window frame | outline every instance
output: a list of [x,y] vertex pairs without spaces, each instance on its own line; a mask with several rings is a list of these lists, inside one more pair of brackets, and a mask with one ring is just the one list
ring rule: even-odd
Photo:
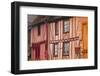
[[[70,42],[63,42],[63,47],[62,56],[69,56],[70,46]],[[65,43],[69,44],[69,49],[68,54],[65,54],[64,51],[64,45]]]
[[[70,31],[70,20],[63,20],[63,33],[69,33]],[[69,30],[68,31],[64,31],[65,29],[64,25],[65,27],[64,23],[67,22],[68,22],[69,25],[66,26],[69,26]]]
[[[58,43],[53,43],[53,55],[54,57],[58,57]],[[57,49],[56,47],[57,51],[57,55],[55,55],[55,45],[57,45]]]
[[38,36],[40,36],[41,32],[41,25],[38,25],[37,29],[38,28],[37,32],[38,30]]
[[55,35],[58,35],[59,33],[59,21],[55,21]]

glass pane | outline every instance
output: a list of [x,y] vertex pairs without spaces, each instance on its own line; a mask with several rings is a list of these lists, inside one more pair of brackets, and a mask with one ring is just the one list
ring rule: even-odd
[[55,48],[54,46],[55,50],[53,51],[55,51],[55,55],[58,55],[58,44],[55,44]]
[[58,22],[55,22],[55,34],[58,34],[59,29],[58,31],[59,28],[59,26]]
[[64,32],[68,32],[69,30],[69,21],[65,21],[64,24]]
[[69,43],[64,43],[64,55],[68,55],[69,53]]

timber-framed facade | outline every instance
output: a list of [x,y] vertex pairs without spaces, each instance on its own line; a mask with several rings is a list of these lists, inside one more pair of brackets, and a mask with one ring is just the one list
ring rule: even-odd
[[59,16],[37,16],[33,21],[31,25],[28,28],[28,32],[29,36],[28,37],[29,41],[28,44],[29,42],[28,50],[29,48],[28,53],[28,59],[31,60],[50,60],[67,59],[75,59],[88,58],[88,18],[86,17],[69,16],[68,17],[66,16],[67,17]]

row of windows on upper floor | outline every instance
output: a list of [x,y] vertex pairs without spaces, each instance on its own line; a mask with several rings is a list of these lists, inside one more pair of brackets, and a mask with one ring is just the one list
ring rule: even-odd
[[[63,33],[66,33],[70,31],[70,22],[67,20],[68,21],[64,20],[63,23]],[[56,21],[55,24],[55,35],[58,35],[59,33],[58,21]]]
[[[64,20],[63,23],[63,33],[66,33],[70,31],[70,22],[68,20]],[[59,21],[56,21],[55,24],[55,35],[58,35],[59,33],[59,29],[58,25]],[[41,33],[40,28],[40,24],[38,27],[38,35],[42,34]]]

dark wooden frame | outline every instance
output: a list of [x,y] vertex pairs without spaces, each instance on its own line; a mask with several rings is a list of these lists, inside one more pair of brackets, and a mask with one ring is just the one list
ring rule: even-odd
[[59,35],[59,28],[58,27],[60,26],[57,25],[59,21],[55,21],[55,35]]
[[[69,56],[69,54],[67,55],[64,54],[64,43],[69,43],[69,45],[70,47],[70,42],[69,41],[67,42],[63,42],[63,47],[62,56]],[[69,48],[69,52],[70,52],[70,48]]]
[[[65,71],[80,70],[86,70],[93,69],[97,69],[97,16],[98,18],[97,13],[97,7],[95,6],[88,6],[74,5],[54,4],[43,3],[39,3],[23,2],[12,2],[11,5],[11,73],[16,74],[21,74],[32,73],[36,73],[51,72]],[[95,32],[94,40],[94,44],[95,42],[94,47],[94,51],[95,49],[94,56],[94,65],[92,66],[88,66],[72,67],[68,67],[56,68],[40,69],[34,69],[34,70],[32,69],[28,70],[30,69],[24,70],[20,70],[20,63],[19,65],[20,61],[20,57],[19,53],[20,51],[19,47],[20,49],[20,43],[19,45],[20,41],[20,38],[19,40],[20,36],[20,26],[19,28],[20,24],[19,25],[20,21],[20,13],[19,15],[20,10],[19,10],[21,6],[34,7],[39,7],[50,8],[54,8],[67,9],[65,8],[70,9],[74,9],[78,10],[76,9],[80,10],[78,9],[89,10],[93,10],[95,15],[94,16],[95,18],[94,19],[95,25],[94,32],[95,30],[94,34]]]
[[58,57],[58,52],[57,50],[57,55],[55,55],[55,46],[56,44],[59,45],[58,43],[53,43],[53,57]]
[[41,26],[39,24],[37,28],[38,28],[38,36],[40,36],[41,32]]
[[70,20],[68,20],[69,25],[69,31],[66,31],[65,33],[64,28],[64,22],[66,21],[68,21],[64,19],[63,22],[63,34],[69,33],[70,31]]

